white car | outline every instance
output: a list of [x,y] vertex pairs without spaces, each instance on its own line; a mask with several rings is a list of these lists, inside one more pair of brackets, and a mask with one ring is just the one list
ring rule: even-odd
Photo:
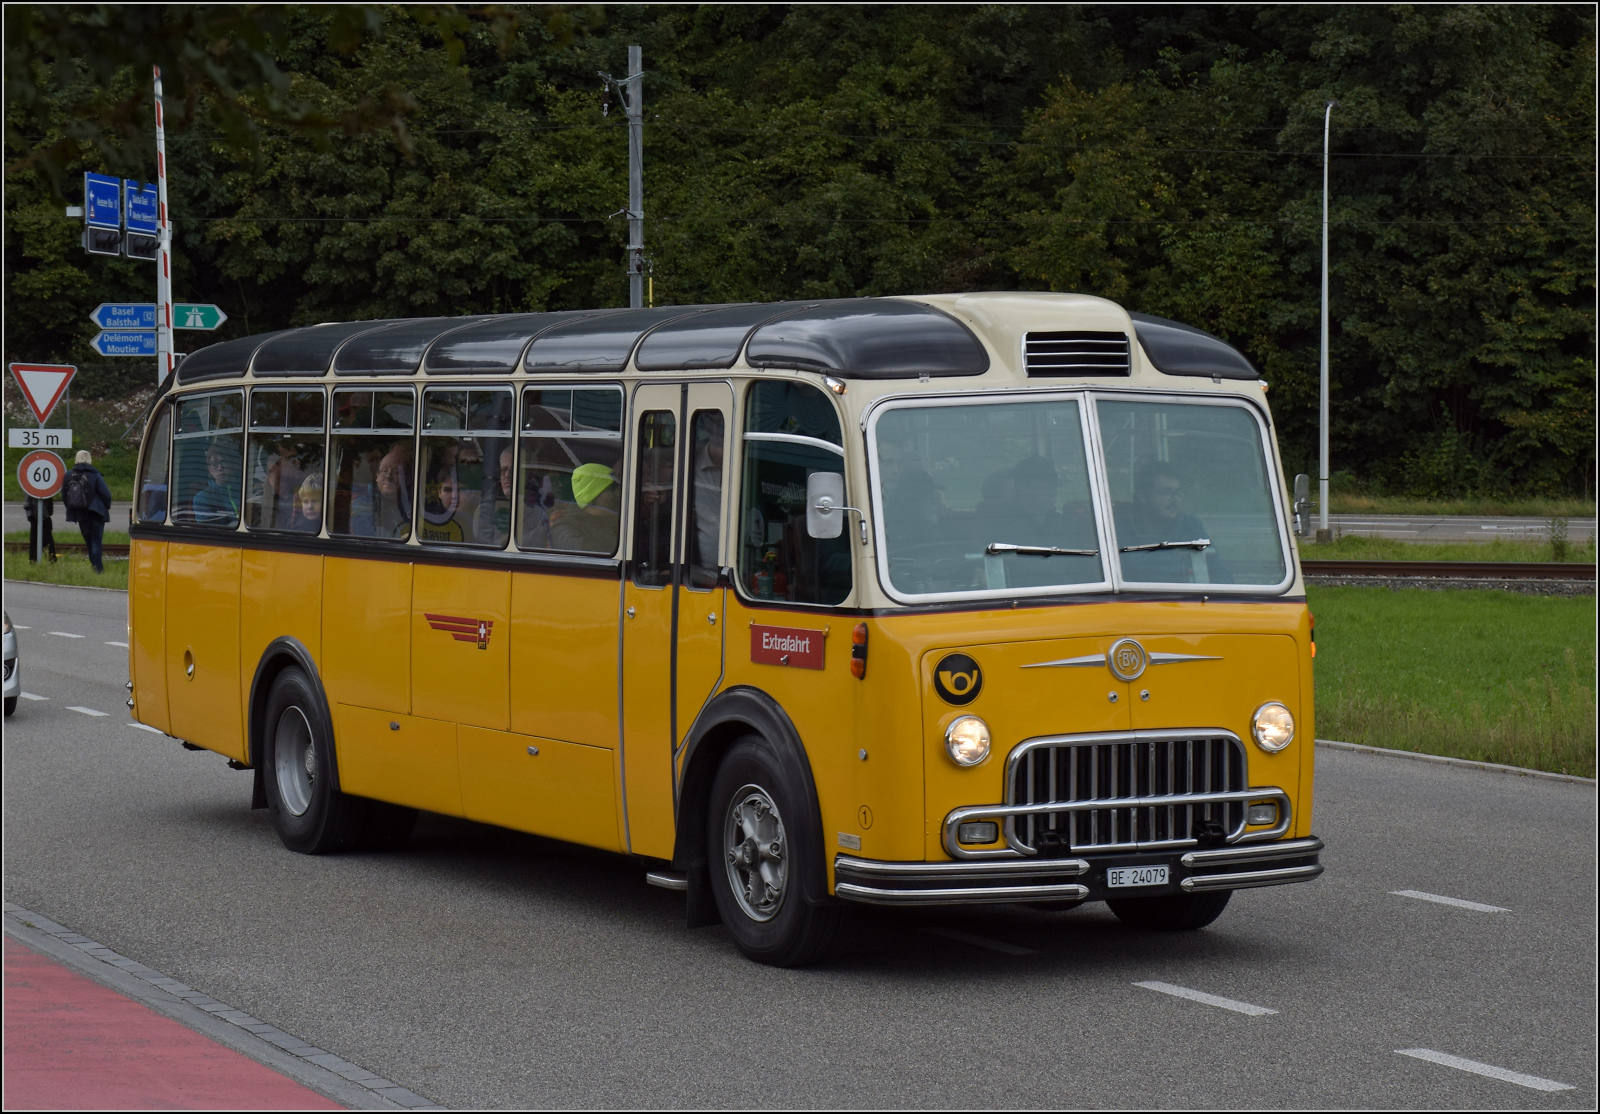
[[21,690],[20,671],[18,659],[18,642],[13,626],[8,614],[0,612],[3,617],[4,691],[4,715],[11,716],[16,708]]

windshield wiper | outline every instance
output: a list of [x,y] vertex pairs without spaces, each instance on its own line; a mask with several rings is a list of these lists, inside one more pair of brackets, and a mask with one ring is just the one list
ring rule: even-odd
[[1186,548],[1201,550],[1208,548],[1212,544],[1209,538],[1201,538],[1188,541],[1174,542],[1165,541],[1156,543],[1120,547],[1120,552],[1125,553]]
[[990,556],[1008,553],[1014,553],[1019,555],[1048,557],[1057,555],[1080,556],[1098,556],[1099,549],[1072,549],[1049,546],[1020,545],[1000,542],[988,544],[984,552]]

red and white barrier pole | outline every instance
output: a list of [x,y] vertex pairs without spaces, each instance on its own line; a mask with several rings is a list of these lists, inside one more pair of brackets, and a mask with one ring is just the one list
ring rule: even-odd
[[159,382],[164,382],[174,369],[173,314],[171,284],[171,225],[168,202],[161,72],[158,65],[154,68],[154,105],[155,111],[158,218],[157,303],[156,340]]

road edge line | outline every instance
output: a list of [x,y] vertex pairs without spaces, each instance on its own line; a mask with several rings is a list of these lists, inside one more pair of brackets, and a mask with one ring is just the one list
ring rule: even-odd
[[[4,903],[4,932],[12,938],[110,990],[123,995],[184,1026],[348,1108],[363,1110],[393,1110],[446,1109],[370,1072],[361,1071],[392,1089],[403,1090],[419,1102],[403,1102],[281,1047],[244,1026],[263,1028],[306,1049],[314,1047],[242,1012],[218,1003],[223,1009],[213,1013],[179,997],[161,985],[185,986],[160,972],[125,957],[40,915],[8,901]],[[316,1048],[312,1055],[336,1056]],[[217,1001],[199,992],[190,992],[211,1002]],[[233,1014],[243,1020],[233,1020],[220,1013]]]
[[1387,748],[1381,748],[1332,740],[1316,739],[1315,746],[1401,758],[1538,779],[1572,783],[1596,787],[1597,779],[1511,766]]

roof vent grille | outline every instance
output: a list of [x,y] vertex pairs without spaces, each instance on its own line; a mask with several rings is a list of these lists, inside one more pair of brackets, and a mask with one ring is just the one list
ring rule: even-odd
[[1130,346],[1127,334],[1119,332],[1070,331],[1066,332],[1032,332],[1025,335],[1025,370],[1029,377],[1089,376],[1127,376],[1131,374]]

